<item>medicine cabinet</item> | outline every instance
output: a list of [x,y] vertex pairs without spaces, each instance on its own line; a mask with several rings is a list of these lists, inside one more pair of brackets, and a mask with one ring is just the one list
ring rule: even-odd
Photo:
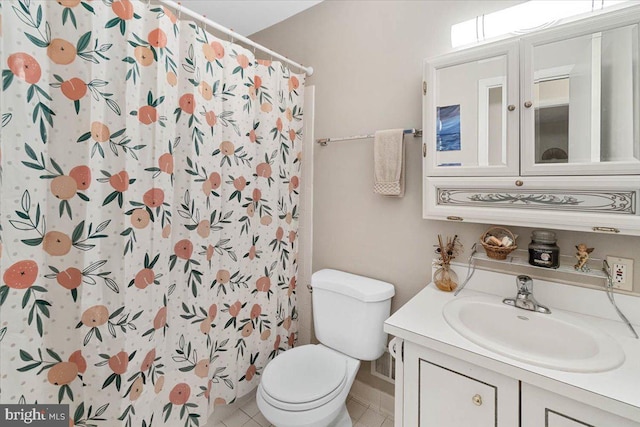
[[425,61],[424,128],[424,218],[479,222],[640,235],[639,197],[640,191],[640,70],[639,57],[640,7],[634,6],[519,37],[467,49]]

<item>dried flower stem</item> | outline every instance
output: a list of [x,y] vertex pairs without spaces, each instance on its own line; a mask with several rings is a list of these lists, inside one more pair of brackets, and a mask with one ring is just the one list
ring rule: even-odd
[[445,244],[441,235],[438,235],[438,247],[436,248],[436,252],[439,256],[439,259],[435,261],[436,265],[443,267],[448,267],[451,261],[460,253],[461,249],[461,245],[457,234],[453,238],[447,237]]

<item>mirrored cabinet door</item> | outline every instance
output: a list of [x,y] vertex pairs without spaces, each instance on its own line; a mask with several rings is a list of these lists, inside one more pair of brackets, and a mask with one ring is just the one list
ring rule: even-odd
[[451,54],[434,61],[427,61],[425,73],[427,86],[424,110],[425,142],[427,146],[427,172],[429,176],[500,176],[517,175],[519,170],[518,159],[518,43],[511,42],[476,50]]
[[639,103],[640,97],[638,59],[639,26],[637,22],[618,22],[596,26],[583,25],[580,30],[568,29],[522,38],[521,66],[522,80],[521,96],[522,132],[522,175],[579,175],[640,174]]

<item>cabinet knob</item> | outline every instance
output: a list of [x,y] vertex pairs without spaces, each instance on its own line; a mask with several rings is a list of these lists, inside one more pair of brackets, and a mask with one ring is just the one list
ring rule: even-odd
[[482,403],[482,398],[479,394],[475,394],[472,399],[473,403],[477,406],[481,406],[483,402]]
[[515,185],[519,187],[523,185],[523,181],[521,180],[516,180],[515,183]]
[[526,101],[524,104],[524,105],[526,108],[530,108],[532,106],[532,102],[530,101]]
[[510,111],[514,111],[516,108],[516,106],[512,104],[511,104],[507,106],[509,112]]

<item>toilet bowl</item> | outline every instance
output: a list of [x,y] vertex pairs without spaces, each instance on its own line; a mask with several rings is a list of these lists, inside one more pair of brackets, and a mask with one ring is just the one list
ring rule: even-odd
[[390,303],[395,291],[392,284],[335,270],[325,269],[313,274],[311,284],[313,289],[312,298],[315,334],[320,344],[297,347],[276,356],[264,369],[256,396],[258,407],[267,420],[278,427],[350,427],[352,423],[346,408],[346,400],[360,365],[360,360],[374,360],[382,355],[386,347],[387,336],[383,330],[383,323],[390,313]]
[[265,418],[278,427],[346,427],[352,425],[346,407],[346,400],[360,365],[360,361],[321,345],[305,345],[288,351],[275,358],[265,369],[256,396],[258,406]]

